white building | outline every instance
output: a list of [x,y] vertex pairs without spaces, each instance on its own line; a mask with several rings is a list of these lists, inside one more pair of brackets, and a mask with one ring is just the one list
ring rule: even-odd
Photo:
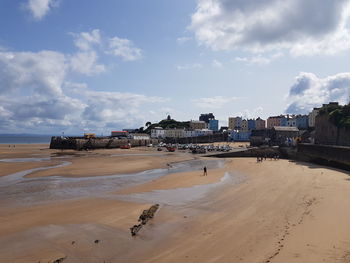
[[151,129],[151,138],[165,138],[165,130],[161,127],[156,127],[153,129]]
[[309,113],[309,117],[308,121],[309,127],[315,127],[315,120],[317,115],[318,115],[320,108],[315,108]]
[[129,137],[130,138],[136,140],[148,140],[150,139],[150,135],[143,133],[132,133],[134,134],[130,134]]
[[195,130],[184,130],[183,135],[184,133],[184,137],[195,137],[196,135],[196,134]]
[[183,138],[184,136],[184,129],[166,129],[165,132],[165,137],[174,138]]
[[196,135],[194,136],[203,136],[212,135],[213,133],[213,131],[208,129],[199,129],[195,130],[195,132]]

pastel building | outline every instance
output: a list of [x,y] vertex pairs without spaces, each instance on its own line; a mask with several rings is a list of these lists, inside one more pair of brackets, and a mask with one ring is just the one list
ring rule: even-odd
[[296,126],[299,130],[303,130],[308,129],[309,125],[309,119],[308,115],[299,115],[297,116],[296,117]]
[[217,120],[211,119],[213,120],[209,120],[209,130],[216,131],[220,130],[219,129],[219,121]]
[[267,128],[270,129],[274,127],[275,126],[286,126],[287,124],[287,119],[284,115],[280,115],[278,116],[272,116],[267,119]]
[[230,137],[229,137],[231,141],[249,141],[250,139],[251,131],[236,130],[232,130],[230,134]]
[[291,116],[293,117],[289,117],[287,120],[286,126],[291,127],[297,127],[297,120],[295,116]]
[[261,130],[266,128],[266,121],[262,119],[259,117],[255,120],[255,129],[257,130]]
[[256,129],[256,120],[252,119],[248,119],[248,130],[252,130]]
[[242,118],[240,117],[229,117],[228,120],[228,128],[232,130],[237,130],[241,129],[242,123]]
[[241,128],[238,130],[246,131],[250,130],[248,128],[248,120],[242,120],[241,123]]

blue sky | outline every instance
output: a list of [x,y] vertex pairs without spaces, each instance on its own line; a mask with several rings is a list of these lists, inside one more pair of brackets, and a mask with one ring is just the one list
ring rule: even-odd
[[0,8],[0,133],[30,133],[59,134],[63,131],[67,134],[77,134],[88,131],[107,134],[115,129],[140,127],[148,121],[155,122],[165,118],[167,114],[178,120],[197,119],[200,113],[213,112],[223,126],[229,116],[262,117],[283,113],[306,113],[313,107],[334,100],[347,104],[350,94],[350,74],[348,68],[350,46],[349,19],[349,0],[185,0],[170,1],[158,0],[106,0],[102,1],[64,0],[1,0]]

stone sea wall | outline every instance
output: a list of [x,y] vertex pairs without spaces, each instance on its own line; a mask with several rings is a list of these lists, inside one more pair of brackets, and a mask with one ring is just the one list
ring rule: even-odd
[[340,146],[327,145],[307,144],[298,144],[297,148],[293,147],[257,147],[240,151],[231,152],[225,153],[220,153],[207,156],[210,157],[226,158],[249,157],[272,157],[277,155],[281,158],[289,159],[298,161],[309,162],[318,164],[337,168],[345,170],[350,170],[350,147]]
[[271,158],[275,156],[280,156],[281,154],[278,147],[257,147],[249,149],[244,149],[232,152],[221,153],[210,155],[207,156],[209,157],[227,158],[244,157],[264,157]]
[[327,145],[307,144],[298,144],[297,149],[296,155],[296,159],[302,160],[304,161],[308,161],[320,164],[334,167],[342,169],[350,170],[350,147],[342,146]]
[[50,149],[63,149],[86,150],[92,149],[111,148],[120,148],[120,146],[126,145],[130,143],[132,147],[142,146],[146,146],[150,144],[158,144],[159,140],[156,139],[144,140],[122,139],[106,137],[100,138],[92,138],[88,139],[81,137],[51,137]]

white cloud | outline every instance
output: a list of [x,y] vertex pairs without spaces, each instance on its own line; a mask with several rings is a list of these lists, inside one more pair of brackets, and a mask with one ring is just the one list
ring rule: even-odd
[[117,37],[109,38],[103,38],[99,29],[95,29],[88,32],[82,32],[78,34],[72,33],[74,40],[74,44],[80,51],[70,56],[71,69],[76,72],[87,75],[95,75],[105,71],[107,66],[98,63],[100,53],[101,54],[106,54],[119,57],[126,61],[131,61],[139,59],[142,57],[142,53],[141,49],[135,47],[132,41],[127,39],[122,39]]
[[255,56],[253,57],[248,58],[246,57],[236,57],[235,60],[239,62],[243,62],[249,65],[266,65],[270,63],[271,62],[268,58],[261,56]]
[[193,39],[190,37],[180,37],[178,38],[177,39],[177,43],[180,44],[180,45],[185,43]]
[[241,116],[245,119],[250,119],[254,118],[261,117],[262,114],[264,110],[263,107],[260,106],[253,109],[246,109],[240,112],[238,112],[233,116]]
[[32,14],[35,19],[40,20],[53,8],[58,6],[58,0],[28,0],[28,1],[25,5],[25,6]]
[[142,53],[141,49],[137,48],[131,40],[121,38],[117,37],[114,37],[109,40],[109,50],[106,52],[115,56],[120,57],[125,61],[134,61],[142,58]]
[[194,102],[195,106],[202,108],[214,109],[218,109],[222,108],[227,104],[237,100],[237,97],[232,97],[216,96],[212,96],[214,97],[200,98],[191,100]]
[[200,69],[203,67],[202,64],[198,63],[194,63],[192,64],[178,65],[176,66],[177,70],[185,70]]
[[350,35],[346,25],[349,15],[349,0],[336,0],[330,1],[308,0],[238,0],[234,1],[226,0],[198,0],[196,12],[192,16],[192,21],[189,28],[194,32],[198,42],[215,50],[223,50],[244,49],[256,52],[262,52],[287,49],[292,55],[333,54],[350,48]]
[[31,52],[0,52],[0,104],[2,107],[0,117],[0,122],[5,121],[12,124],[12,126],[22,126],[34,128],[41,123],[53,121],[60,122],[67,119],[70,113],[82,108],[83,104],[79,101],[64,94],[62,86],[66,79],[69,66],[67,59],[63,54],[52,51],[42,51],[37,53]]
[[311,111],[313,107],[320,107],[323,103],[327,103],[331,101],[337,101],[344,104],[349,102],[350,96],[350,73],[341,73],[331,76],[324,78],[318,78],[315,74],[311,73],[300,73],[296,78],[296,80],[292,87],[291,87],[287,98],[288,104],[286,111],[288,113],[307,113]]
[[223,66],[223,64],[219,61],[215,59],[212,61],[212,66],[215,68],[222,68]]
[[71,78],[77,73],[87,75],[98,74],[104,70],[105,66],[97,63],[98,57],[95,45],[100,47],[103,40],[99,41],[97,31],[85,34],[79,34],[87,41],[78,43],[79,51],[74,54],[68,54],[52,51],[28,52],[12,52],[0,50],[0,122],[1,132],[50,132],[54,131],[59,132],[69,129],[74,132],[86,129],[106,130],[125,127],[138,127],[144,124],[144,120],[156,117],[158,113],[150,114],[152,107],[157,108],[169,99],[122,92],[111,92],[93,91],[85,84],[72,82]]
[[242,62],[248,65],[259,65],[261,66],[271,64],[269,63],[284,55],[280,52],[279,52],[269,56],[264,56],[260,54],[256,56],[248,57],[237,57],[236,56],[235,61]]
[[0,52],[0,93],[17,92],[21,90],[25,91],[27,93],[34,93],[39,94],[42,96],[58,96],[62,94],[61,88],[60,88],[66,76],[68,65],[65,56],[59,52],[49,51],[41,51],[36,53],[32,52]]
[[135,126],[135,123],[144,123],[139,120],[143,120],[148,114],[141,109],[141,106],[151,105],[155,103],[162,103],[169,100],[165,98],[147,96],[140,94],[118,92],[100,92],[88,90],[86,92],[81,94],[88,100],[87,105],[82,114],[83,118],[95,123],[99,123],[100,125],[104,125],[107,123],[124,123],[127,125]]
[[101,45],[101,38],[100,31],[99,29],[95,29],[90,32],[82,32],[78,34],[72,34],[74,37],[75,38],[74,43],[80,50],[85,51],[90,51],[94,46],[98,46]]
[[88,52],[79,52],[73,55],[70,60],[70,65],[73,71],[83,74],[88,75],[95,75],[105,71],[105,66],[97,63],[98,57],[95,51],[90,51]]

